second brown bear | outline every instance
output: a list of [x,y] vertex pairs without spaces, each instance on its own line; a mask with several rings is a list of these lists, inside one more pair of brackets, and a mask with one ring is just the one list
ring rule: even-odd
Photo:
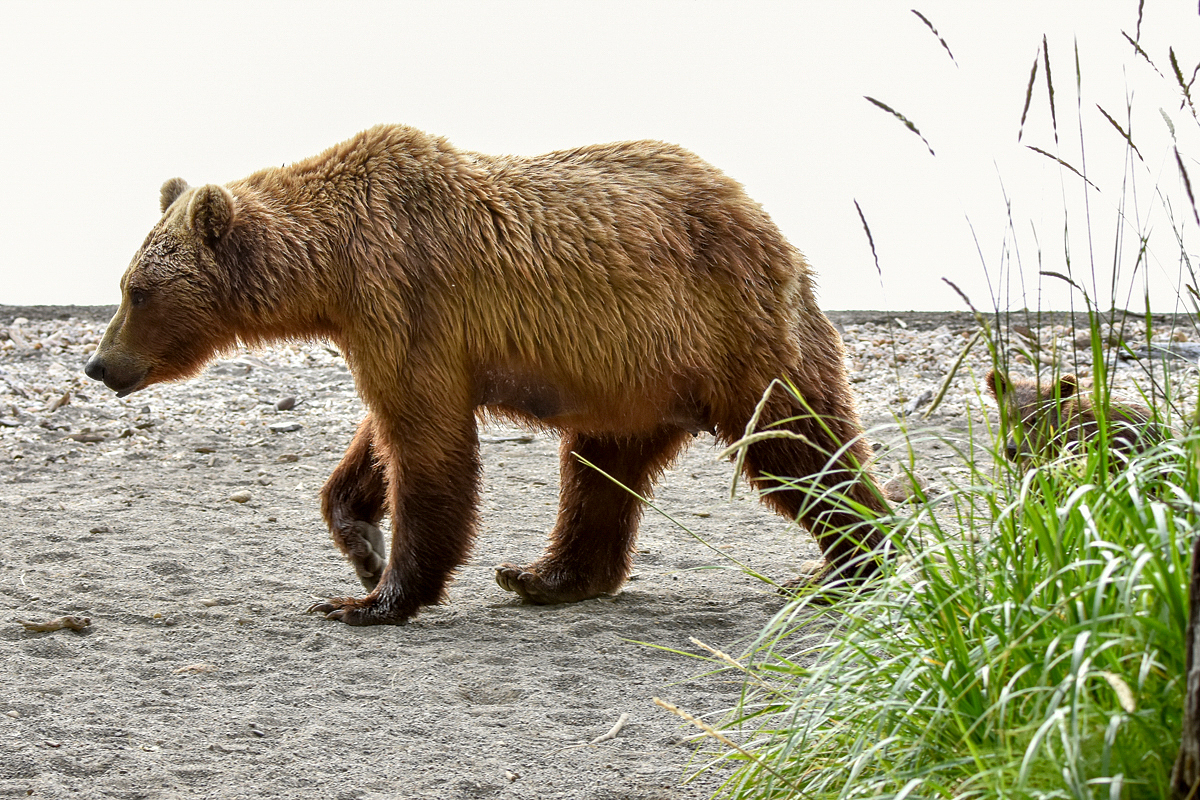
[[[1078,451],[1082,444],[1100,435],[1100,422],[1091,397],[1080,393],[1077,376],[1069,373],[1048,384],[1029,379],[1013,379],[998,370],[991,370],[987,376],[987,385],[1001,412],[1009,435],[1006,445],[1006,457],[1014,462],[1023,463]],[[1113,451],[1126,457],[1144,450],[1170,436],[1169,429],[1155,422],[1151,410],[1141,405],[1114,401],[1109,405],[1105,419]]]

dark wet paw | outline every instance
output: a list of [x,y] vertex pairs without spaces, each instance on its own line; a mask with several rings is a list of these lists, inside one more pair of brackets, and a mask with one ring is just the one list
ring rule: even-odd
[[307,610],[308,613],[319,613],[329,620],[342,622],[352,626],[361,626],[405,623],[416,611],[406,612],[386,608],[371,596],[362,599],[347,597],[332,598],[312,604]]
[[543,583],[538,575],[526,568],[508,563],[504,563],[495,567],[495,575],[497,584],[506,591],[514,592],[527,602],[537,604],[544,604],[556,602],[551,599],[547,599],[543,589]]
[[495,567],[496,581],[501,588],[515,593],[528,603],[542,605],[576,602],[599,596],[608,592],[579,586],[583,581],[556,580],[552,581],[544,577],[543,571],[535,565],[524,567],[508,563],[504,563]]

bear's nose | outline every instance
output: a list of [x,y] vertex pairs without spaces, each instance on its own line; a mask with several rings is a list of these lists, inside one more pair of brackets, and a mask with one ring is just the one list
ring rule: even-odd
[[98,356],[94,356],[88,360],[85,366],[84,371],[89,378],[99,381],[103,381],[105,377],[105,368],[103,363]]
[[1017,445],[1011,442],[1006,445],[1005,454],[1010,461],[1017,461],[1019,451]]

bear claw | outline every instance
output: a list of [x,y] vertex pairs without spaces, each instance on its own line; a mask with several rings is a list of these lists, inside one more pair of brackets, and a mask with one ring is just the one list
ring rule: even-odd
[[340,597],[317,602],[309,606],[306,613],[318,613],[328,620],[341,622],[353,626],[360,626],[386,624],[404,624],[412,614],[387,611],[379,602],[374,602],[369,598],[360,599],[348,597]]
[[531,585],[538,580],[536,574],[515,565],[505,563],[495,567],[495,576],[497,584],[506,591],[513,592],[519,595],[528,602],[539,602],[531,596]]

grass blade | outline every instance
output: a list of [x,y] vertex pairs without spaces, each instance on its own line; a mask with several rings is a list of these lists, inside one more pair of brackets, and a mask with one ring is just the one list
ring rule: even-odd
[[939,33],[929,19],[916,9],[912,9],[912,13],[918,17],[928,28],[938,40],[942,47],[947,53],[957,68],[957,63],[946,41]]
[[1153,62],[1148,55],[1135,39],[1129,37],[1123,30],[1121,34],[1132,47],[1137,55],[1140,55],[1153,70],[1161,77],[1165,77]]
[[902,114],[881,101],[869,96],[864,96],[866,100],[892,115],[902,122],[908,129],[919,137],[928,149],[931,155],[936,155],[929,143],[912,122]]
[[1100,190],[1094,183],[1073,166],[1062,159],[1040,148],[1027,144],[1027,148],[1050,159],[1056,161],[1059,165],[1068,169],[1086,182],[1090,186],[1098,191]]
[[1130,134],[1125,131],[1116,120],[1097,103],[1097,108],[1104,117],[1118,132],[1122,136],[1133,151],[1141,161],[1145,161],[1136,145],[1132,141]]
[[1194,118],[1198,117],[1196,110],[1191,94],[1191,88],[1196,79],[1197,72],[1200,72],[1200,63],[1193,72],[1191,80],[1185,80],[1178,62],[1173,48],[1169,48],[1169,58],[1173,72],[1185,100],[1181,104],[1181,109],[1188,106]]
[[1048,50],[1048,42],[1046,36],[1043,34],[1042,52],[1044,61],[1047,91],[1056,146],[1058,142],[1058,134],[1054,93]]
[[876,268],[882,284],[882,272],[871,231],[859,204],[855,198],[854,204],[857,211],[871,250],[874,260]]
[[1018,144],[1021,140],[1023,135],[1023,129],[1031,103],[1033,88],[1036,80],[1039,64],[1039,59],[1036,55],[1031,70],[1025,96],[1024,104],[1021,116],[1018,134]]
[[1197,223],[1200,224],[1200,211],[1198,211],[1189,176],[1177,147],[1175,147],[1174,151],[1179,171],[1183,180],[1186,192],[1196,219]]

